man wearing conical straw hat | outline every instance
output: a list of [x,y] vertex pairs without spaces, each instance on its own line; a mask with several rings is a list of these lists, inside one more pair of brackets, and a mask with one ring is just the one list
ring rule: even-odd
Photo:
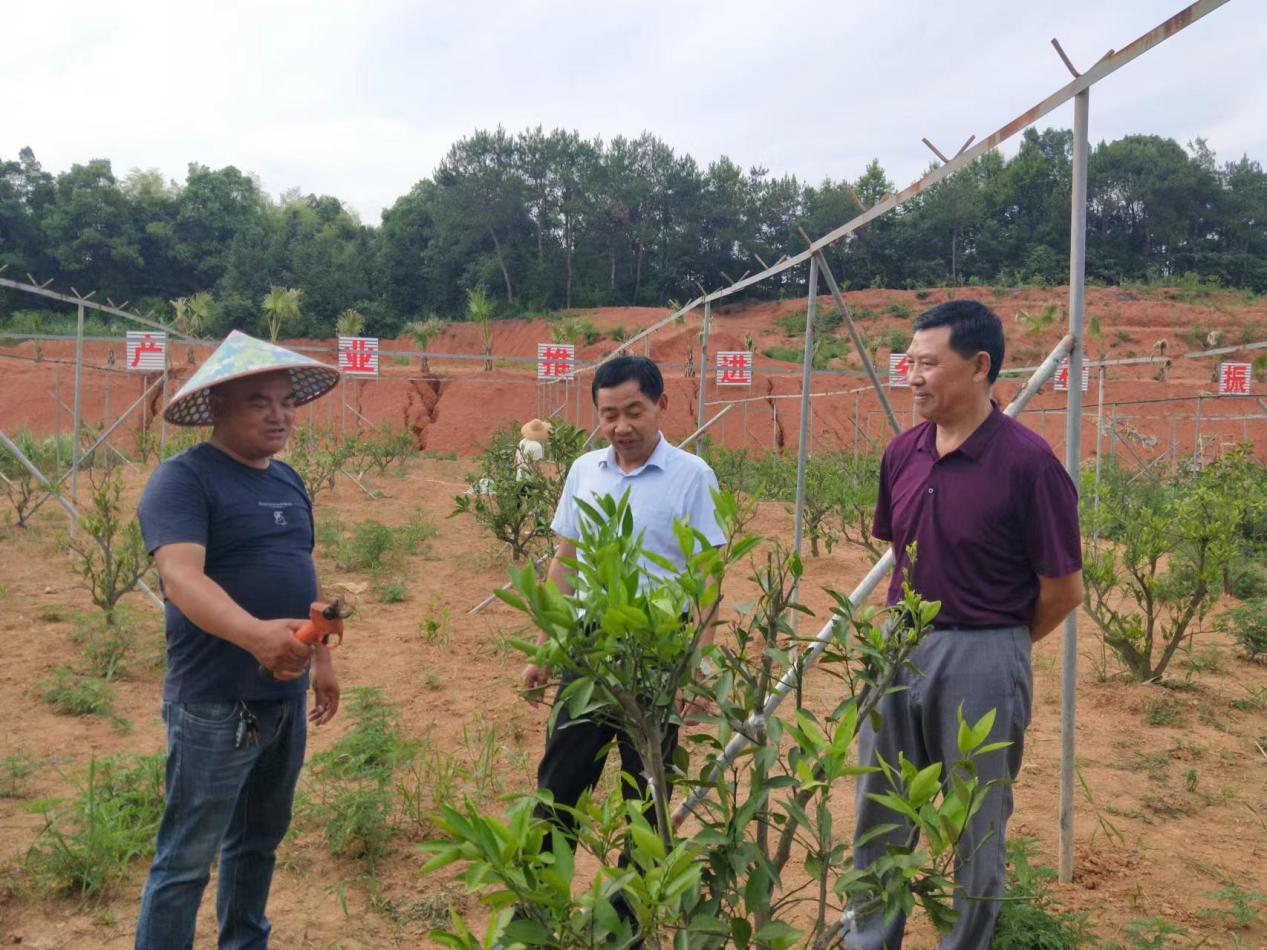
[[[288,827],[296,781],[304,758],[307,722],[322,726],[338,711],[339,691],[328,649],[303,645],[294,635],[319,592],[312,554],[314,535],[311,502],[302,480],[291,467],[273,457],[287,445],[297,407],[327,393],[340,380],[336,368],[234,331],[170,401],[163,416],[173,424],[212,426],[209,439],[159,464],[146,486],[138,513],[146,546],[156,559],[165,598],[168,667],[163,688],[163,716],[167,726],[166,805],[138,919],[136,948],[187,948],[193,945],[196,914],[214,857],[219,856],[217,907],[220,946],[266,947],[270,928],[265,912],[277,847]],[[310,665],[315,705],[304,717]]]
[[545,449],[552,427],[550,423],[534,417],[521,427],[521,439],[517,446],[515,455],[516,477],[517,481],[527,481],[537,474],[537,465],[545,458]]

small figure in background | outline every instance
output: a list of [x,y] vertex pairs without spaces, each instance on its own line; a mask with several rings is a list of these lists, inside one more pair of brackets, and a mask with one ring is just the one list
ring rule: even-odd
[[515,455],[516,480],[521,482],[529,480],[537,475],[537,466],[545,458],[545,449],[552,427],[550,423],[534,417],[521,427],[521,439],[517,447]]

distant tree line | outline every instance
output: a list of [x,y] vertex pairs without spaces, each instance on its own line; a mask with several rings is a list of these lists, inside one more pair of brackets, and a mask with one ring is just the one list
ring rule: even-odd
[[[797,226],[816,237],[856,215],[896,187],[876,160],[855,180],[811,185],[755,167],[746,171],[724,156],[704,167],[652,135],[604,141],[540,129],[477,131],[453,145],[438,167],[386,210],[378,227],[365,225],[335,197],[287,193],[273,201],[247,173],[192,164],[183,184],[165,181],[158,171],[135,169],[118,179],[107,159],[96,159],[53,176],[27,147],[13,161],[0,157],[0,259],[10,277],[34,276],[152,308],[207,291],[205,332],[260,328],[264,298],[277,286],[301,292],[301,312],[286,332],[326,336],[348,308],[364,315],[366,333],[393,334],[406,322],[432,315],[461,318],[469,289],[484,288],[506,315],[605,305],[661,305],[696,295],[696,282],[713,289],[804,247]],[[1028,130],[1010,160],[994,152],[831,248],[828,258],[841,284],[849,288],[1064,282],[1067,271],[1072,135],[1065,129]],[[1089,158],[1088,275],[1106,283],[1166,281],[1188,274],[1226,285],[1267,291],[1267,176],[1256,160],[1219,163],[1203,140],[1185,147],[1157,136],[1135,135],[1097,145]],[[802,268],[750,289],[757,298],[805,292]],[[10,291],[0,296],[0,321],[37,304]]]

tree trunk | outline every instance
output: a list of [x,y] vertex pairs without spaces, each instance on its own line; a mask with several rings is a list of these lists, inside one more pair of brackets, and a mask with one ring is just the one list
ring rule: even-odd
[[957,273],[957,224],[952,227],[951,249],[952,263],[952,286],[958,286]]
[[504,279],[508,304],[513,304],[513,289],[510,275],[501,250],[500,243],[494,230],[490,227],[489,232],[494,244],[496,256]]

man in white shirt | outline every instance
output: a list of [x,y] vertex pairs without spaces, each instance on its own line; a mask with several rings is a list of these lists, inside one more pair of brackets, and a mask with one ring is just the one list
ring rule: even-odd
[[[559,538],[548,576],[564,593],[572,590],[569,573],[560,559],[575,557],[581,513],[576,503],[607,494],[618,499],[628,490],[635,534],[642,533],[642,547],[682,568],[685,562],[672,526],[675,518],[702,532],[713,545],[726,543],[718,524],[711,492],[717,488],[716,476],[705,461],[670,444],[660,431],[660,419],[668,403],[661,374],[656,364],[646,357],[619,357],[598,366],[591,388],[601,430],[611,446],[582,455],[572,465],[551,527]],[[560,709],[538,770],[538,787],[551,791],[556,804],[570,806],[599,780],[606,760],[605,748],[615,739],[621,756],[622,770],[635,778],[639,787],[622,786],[627,798],[647,794],[642,762],[631,743],[610,724],[592,721],[572,722],[565,709]],[[529,663],[521,675],[522,686],[532,696],[549,682],[549,669]],[[558,826],[572,839],[574,821],[567,811],[549,813]],[[650,574],[663,575],[665,571],[648,560],[643,562]],[[667,739],[666,758],[670,757],[677,738],[675,730]],[[711,639],[711,630],[704,633],[704,641]]]

